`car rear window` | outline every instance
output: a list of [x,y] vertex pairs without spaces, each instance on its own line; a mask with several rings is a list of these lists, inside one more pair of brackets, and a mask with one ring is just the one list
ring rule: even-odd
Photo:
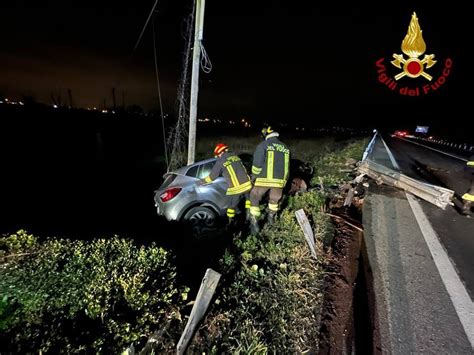
[[168,175],[167,175],[163,183],[160,188],[162,189],[167,187],[176,179],[177,175],[175,174],[170,174]]
[[192,167],[186,172],[186,176],[195,177],[197,176],[198,168],[199,166],[197,165]]

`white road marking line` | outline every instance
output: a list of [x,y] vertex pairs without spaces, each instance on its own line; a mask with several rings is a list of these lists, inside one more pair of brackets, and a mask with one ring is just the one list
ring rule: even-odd
[[474,304],[453,266],[450,260],[431,225],[423,211],[421,206],[412,195],[407,193],[407,198],[417,221],[425,241],[429,248],[436,266],[447,291],[471,345],[474,350]]
[[437,152],[451,157],[462,161],[467,162],[468,160],[451,154],[425,145],[415,142],[402,138],[397,138],[404,141],[421,146],[426,148]]
[[[474,349],[474,304],[442,245],[441,244],[431,224],[423,211],[421,206],[411,194],[405,193],[408,201],[427,245],[429,249],[444,285],[447,291],[472,348]],[[393,166],[398,168],[398,165],[390,150],[386,144],[382,139]]]
[[381,140],[385,147],[390,159],[392,164],[394,168],[398,170],[400,169],[399,166],[390,150],[387,145],[383,138],[380,135]]

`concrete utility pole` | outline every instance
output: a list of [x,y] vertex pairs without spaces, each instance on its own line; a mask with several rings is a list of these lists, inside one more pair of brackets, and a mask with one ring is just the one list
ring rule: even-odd
[[193,51],[193,59],[192,72],[191,87],[190,110],[189,136],[188,143],[188,165],[194,163],[195,155],[196,132],[197,110],[199,76],[200,63],[201,43],[203,38],[204,16],[205,0],[196,0],[195,25],[195,33]]

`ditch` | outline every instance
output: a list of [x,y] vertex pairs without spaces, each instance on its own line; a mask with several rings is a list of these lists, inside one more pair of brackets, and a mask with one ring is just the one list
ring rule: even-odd
[[325,281],[326,285],[325,294],[327,295],[324,301],[320,332],[320,345],[319,354],[374,354],[381,353],[380,338],[378,333],[376,309],[374,303],[371,269],[367,262],[363,232],[349,225],[345,221],[357,226],[361,226],[361,216],[359,210],[351,205],[351,208],[338,210],[332,212],[342,218],[333,218],[336,229],[334,238],[331,246],[332,254],[331,261],[328,267],[328,274]]

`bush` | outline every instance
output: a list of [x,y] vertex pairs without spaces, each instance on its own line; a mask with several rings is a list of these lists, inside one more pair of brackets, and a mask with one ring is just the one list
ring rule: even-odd
[[[0,339],[6,350],[17,352],[43,351],[58,352],[75,352],[83,350],[99,352],[120,351],[131,344],[143,342],[154,330],[167,330],[171,323],[175,332],[180,330],[180,309],[183,305],[188,289],[177,289],[175,282],[176,272],[169,255],[165,250],[154,245],[140,246],[129,240],[116,237],[109,239],[96,239],[92,241],[72,241],[64,239],[50,239],[42,243],[22,230],[14,234],[0,239],[0,249],[3,253],[1,258],[0,273]],[[173,335],[166,333],[161,344],[157,345],[163,349],[174,347]]]
[[18,232],[2,238],[0,238],[0,258],[9,255],[28,252],[31,252],[33,248],[37,245],[37,238],[34,236],[29,234],[23,230],[18,231]]

